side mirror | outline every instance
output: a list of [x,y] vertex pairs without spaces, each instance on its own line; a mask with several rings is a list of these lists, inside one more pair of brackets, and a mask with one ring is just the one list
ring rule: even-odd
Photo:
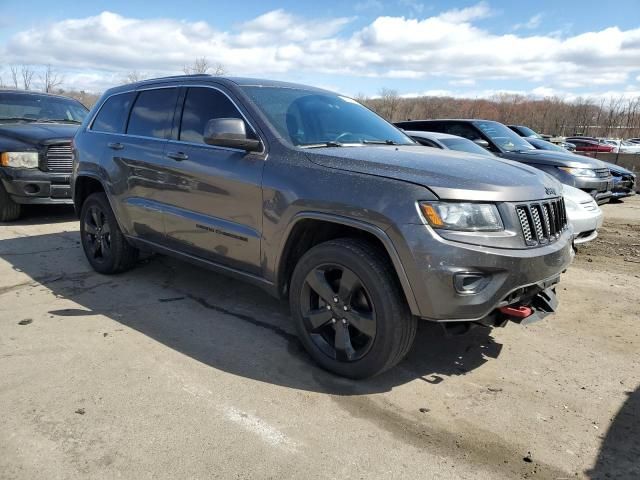
[[203,139],[206,144],[210,145],[233,148],[242,149],[248,152],[255,152],[262,150],[262,144],[260,140],[248,138],[246,132],[245,122],[241,119],[235,118],[218,118],[209,120],[206,124]]
[[473,142],[480,146],[486,149],[489,149],[490,145],[489,144],[486,140],[482,139],[477,139]]

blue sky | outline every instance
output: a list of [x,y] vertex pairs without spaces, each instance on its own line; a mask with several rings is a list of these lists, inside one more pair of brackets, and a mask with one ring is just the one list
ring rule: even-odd
[[145,77],[177,73],[196,57],[205,56],[211,64],[221,63],[231,74],[286,79],[330,88],[349,95],[376,95],[382,87],[396,90],[401,94],[443,94],[472,97],[489,96],[499,92],[513,92],[536,96],[558,95],[569,99],[581,96],[640,96],[640,1],[623,0],[606,3],[606,8],[586,6],[584,2],[568,1],[507,2],[503,1],[459,2],[422,2],[418,0],[373,0],[305,2],[295,1],[274,2],[246,0],[233,7],[227,2],[124,1],[94,2],[1,0],[0,11],[0,74],[5,84],[10,83],[9,64],[50,64],[64,76],[64,86],[96,91],[121,82],[127,73],[135,70]]

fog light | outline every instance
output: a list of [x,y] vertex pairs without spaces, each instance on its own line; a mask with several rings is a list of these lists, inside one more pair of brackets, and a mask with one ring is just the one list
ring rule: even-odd
[[24,186],[24,191],[26,194],[30,194],[32,195],[37,193],[40,191],[40,187],[38,185],[34,184],[28,184]]
[[468,273],[456,273],[454,276],[454,287],[458,293],[470,295],[477,294],[483,290],[487,285],[489,283],[490,277],[481,273]]

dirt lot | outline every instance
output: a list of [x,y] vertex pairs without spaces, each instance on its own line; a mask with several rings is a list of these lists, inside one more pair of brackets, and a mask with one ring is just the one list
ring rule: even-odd
[[371,381],[357,383],[336,378],[316,368],[299,346],[289,322],[287,308],[255,288],[161,256],[143,262],[132,272],[108,278],[91,272],[79,246],[77,224],[68,209],[31,210],[21,223],[0,226],[0,475],[1,479],[144,478],[447,478],[481,479],[640,478],[640,197],[619,204],[605,206],[606,223],[597,242],[582,248],[559,288],[561,307],[559,314],[532,326],[476,331],[464,337],[444,338],[434,326],[423,324],[410,357],[396,369]]

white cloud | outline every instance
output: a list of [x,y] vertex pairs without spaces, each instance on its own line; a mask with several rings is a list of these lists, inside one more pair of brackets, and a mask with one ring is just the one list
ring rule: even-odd
[[[565,33],[550,35],[518,33],[494,34],[477,23],[493,13],[488,3],[482,2],[466,8],[453,9],[420,19],[397,16],[379,16],[363,27],[354,31],[349,28],[352,19],[347,17],[312,19],[296,16],[282,9],[272,11],[229,29],[221,30],[204,21],[193,22],[171,19],[136,19],[109,12],[90,17],[53,22],[16,33],[0,46],[0,56],[5,64],[15,63],[50,64],[65,71],[66,83],[84,81],[102,88],[118,82],[127,71],[136,70],[155,75],[178,73],[197,57],[205,56],[212,64],[221,63],[233,74],[263,76],[321,75],[326,76],[376,77],[411,80],[436,78],[455,86],[470,86],[488,81],[517,83],[528,82],[564,91],[607,86],[613,91],[623,90],[632,77],[640,81],[640,28],[625,30],[613,27],[571,36]],[[536,24],[534,16],[527,23]]]
[[539,13],[531,17],[527,22],[523,23],[518,23],[513,26],[513,30],[517,30],[526,29],[530,30],[538,28],[540,24],[544,14]]

